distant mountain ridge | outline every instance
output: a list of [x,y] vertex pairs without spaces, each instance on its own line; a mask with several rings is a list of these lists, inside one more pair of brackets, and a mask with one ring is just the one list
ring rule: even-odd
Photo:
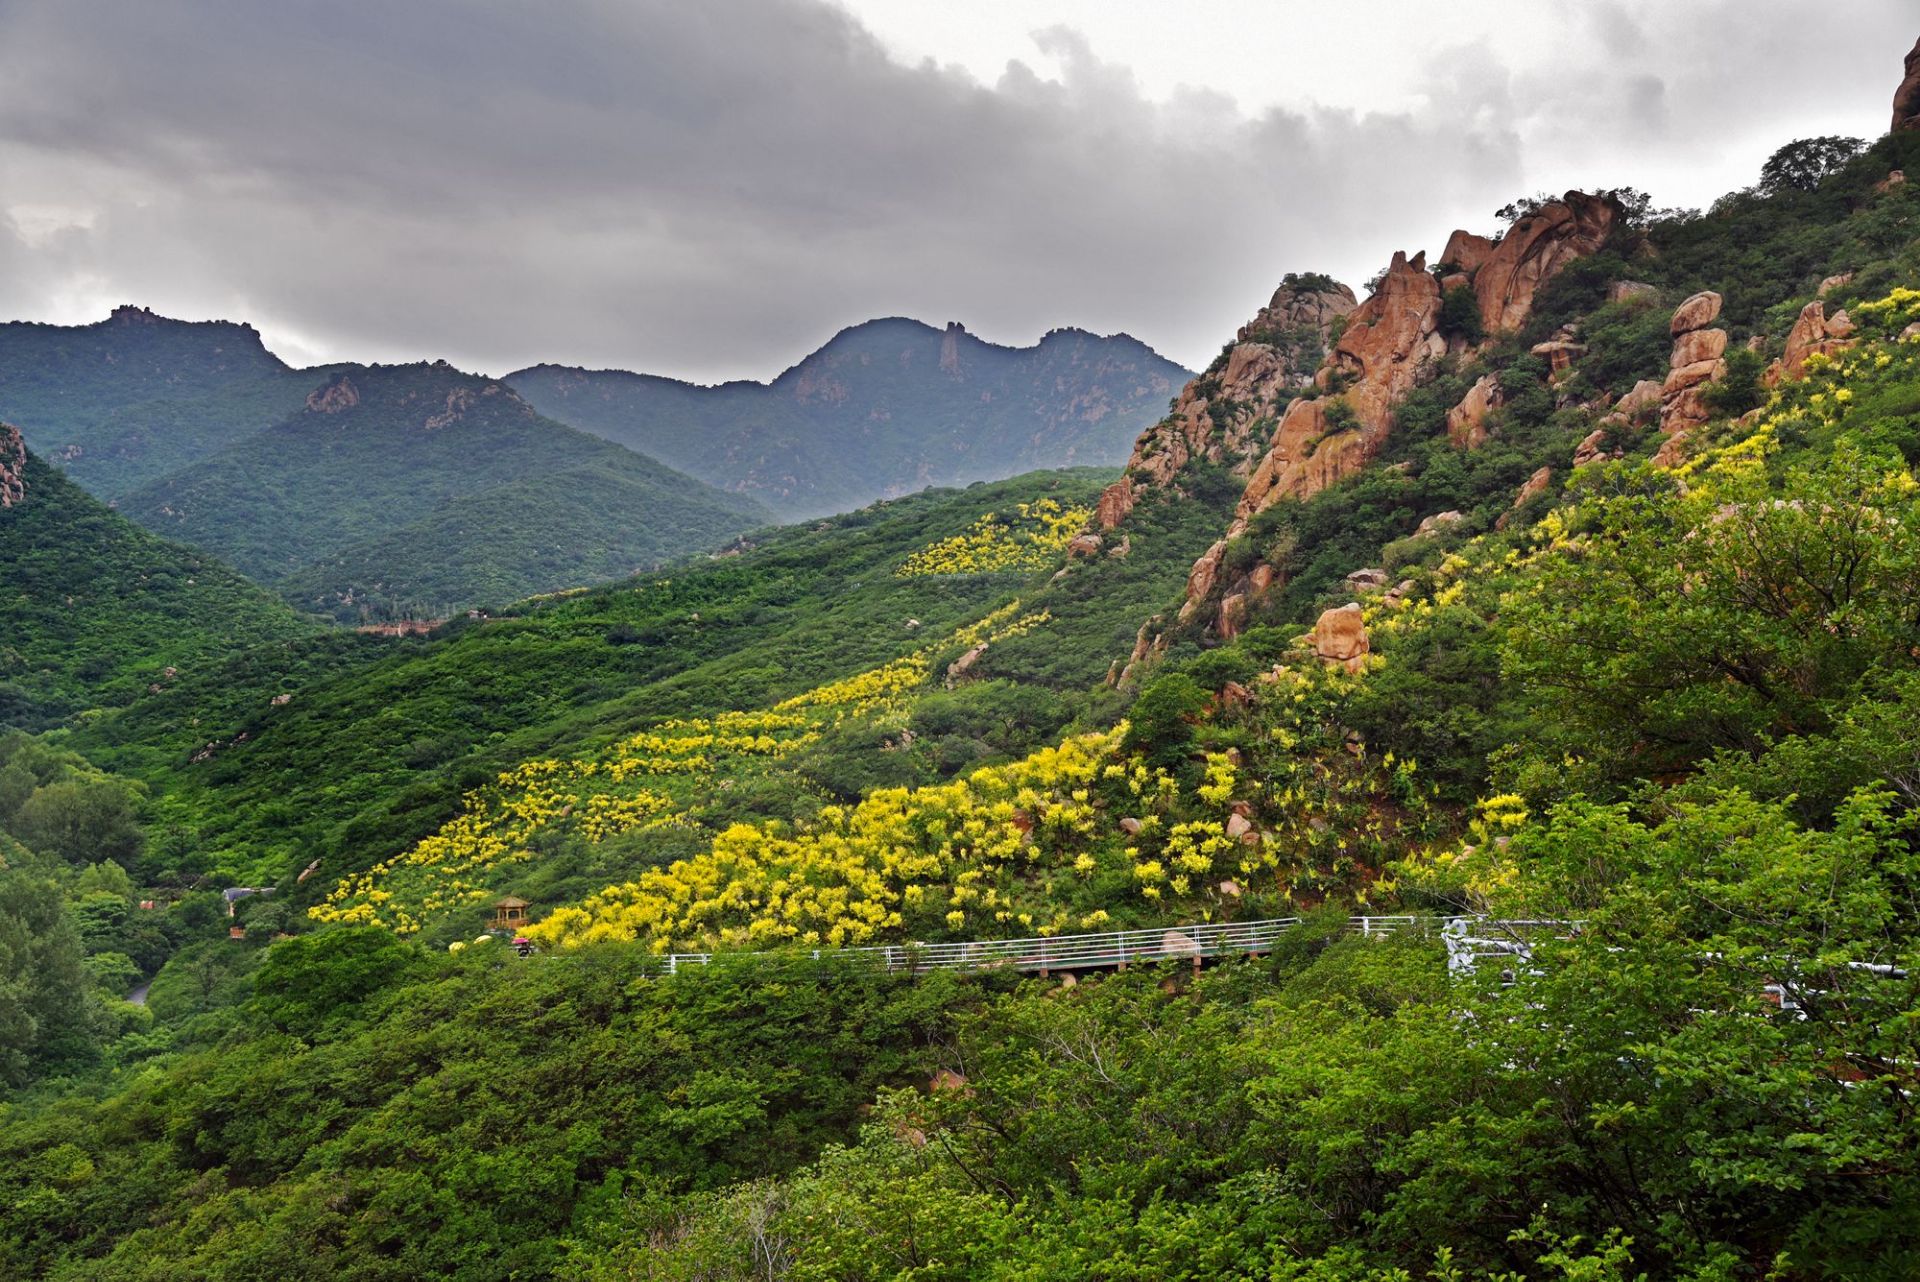
[[135,306],[120,306],[102,321],[78,327],[24,322],[0,322],[0,416],[21,429],[36,452],[96,495],[112,500],[146,482],[205,457],[298,409],[305,394],[329,375],[330,367],[296,371],[268,350],[252,325],[227,321],[181,322]]
[[1113,466],[1124,462],[1134,441],[1192,374],[1127,334],[1101,336],[1077,329],[1054,329],[1029,348],[988,344],[955,322],[942,329],[895,316],[851,326],[769,383],[742,381],[708,387],[648,374],[542,364],[518,371],[505,380],[544,414],[639,450],[720,488],[753,495],[787,517],[819,515],[936,485],[965,484],[1033,469],[1077,465]]
[[776,516],[792,519],[858,508],[878,498],[1068,465],[1118,466],[1188,373],[1135,339],[1060,328],[1027,348],[988,344],[954,323],[942,329],[898,317],[851,326],[769,383],[736,382],[710,388],[650,375],[540,365],[496,381],[445,365],[289,367],[245,323],[174,320],[124,305],[90,326],[0,323],[0,418],[17,424],[37,455],[147,529],[210,551],[300,606],[354,622],[424,616],[617,577],[713,547]]

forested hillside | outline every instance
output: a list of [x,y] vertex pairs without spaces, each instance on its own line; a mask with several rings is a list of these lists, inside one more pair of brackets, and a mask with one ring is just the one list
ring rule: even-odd
[[310,392],[301,411],[125,496],[121,508],[141,524],[222,555],[244,573],[278,587],[300,607],[349,620],[444,616],[458,609],[619,577],[712,547],[766,519],[751,499],[721,493],[640,455],[542,418],[506,386],[443,365],[350,367]]
[[1012,348],[985,342],[953,323],[943,331],[907,318],[888,318],[850,327],[767,385],[741,381],[708,388],[650,375],[541,365],[508,376],[507,381],[543,413],[650,455],[720,488],[752,496],[790,519],[844,510],[927,487],[994,479],[1037,468],[1116,465],[1189,373],[1128,335],[1099,336],[1072,329],[1050,331],[1034,347]]
[[[329,637],[239,651],[47,740],[0,743],[0,952],[34,959],[34,984],[1,987],[0,1265],[45,1278],[1134,1279],[1794,1282],[1920,1276],[1920,1033],[1920,188],[1920,46],[1886,138],[1789,142],[1745,189],[1702,211],[1657,211],[1631,187],[1522,199],[1429,256],[1398,254],[1362,300],[1318,275],[1294,275],[1137,443],[1124,473],[1071,470],[918,495],[736,541],[724,555],[451,623],[425,638]],[[1062,936],[1142,926],[1174,962],[1068,971],[1023,962],[915,973],[925,945]],[[1257,955],[1202,963],[1184,930],[1297,918]],[[227,937],[196,922],[209,876],[275,884],[236,902]],[[1442,923],[1500,946],[1450,968]],[[152,1011],[128,1015],[111,986],[151,972]],[[76,841],[64,815],[121,818]],[[124,910],[134,882],[174,906]],[[488,924],[504,895],[532,918]],[[891,945],[894,969],[847,946]],[[1350,917],[1406,919],[1356,936]]]

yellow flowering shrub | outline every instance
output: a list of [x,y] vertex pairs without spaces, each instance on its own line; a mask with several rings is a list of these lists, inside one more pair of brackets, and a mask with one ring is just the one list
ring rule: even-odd
[[912,554],[894,572],[901,577],[1039,570],[1052,563],[1091,518],[1091,508],[1065,506],[1048,497],[1034,502],[1020,504],[1013,520],[994,512],[981,516],[967,531],[936,542]]

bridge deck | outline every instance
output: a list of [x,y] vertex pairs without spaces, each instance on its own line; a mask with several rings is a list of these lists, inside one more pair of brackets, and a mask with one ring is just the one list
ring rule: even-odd
[[[1079,935],[815,950],[812,957],[870,961],[888,971],[1011,969],[1031,973],[1119,968],[1129,965],[1253,955],[1270,951],[1282,936],[1302,923],[1298,917],[1243,922],[1209,923]],[[1496,923],[1477,918],[1402,915],[1353,917],[1346,922],[1349,933],[1378,938],[1410,932],[1446,938],[1450,954],[1479,956],[1523,951],[1514,927],[1562,926],[1566,923]],[[716,958],[755,955],[751,953],[667,953],[658,959],[660,971],[670,974],[711,963]]]

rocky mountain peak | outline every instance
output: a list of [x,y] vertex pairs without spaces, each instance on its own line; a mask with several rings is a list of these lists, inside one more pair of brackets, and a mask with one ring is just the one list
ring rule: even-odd
[[1309,274],[1290,274],[1276,289],[1269,302],[1237,335],[1239,342],[1258,341],[1274,332],[1310,328],[1325,333],[1335,320],[1352,312],[1359,304],[1351,288],[1328,277]]
[[1138,489],[1170,485],[1195,460],[1224,463],[1244,475],[1266,443],[1258,428],[1310,383],[1330,344],[1335,327],[1358,308],[1352,289],[1328,277],[1308,272],[1286,276],[1269,301],[1204,372],[1184,387],[1168,416],[1138,438],[1127,466],[1127,474],[1103,494],[1095,516],[1102,528],[1114,528],[1131,512]]
[[1609,236],[1622,212],[1615,197],[1570,191],[1560,198],[1517,220],[1477,267],[1465,267],[1480,305],[1482,322],[1489,334],[1517,330],[1529,316],[1536,292],[1567,263],[1596,252]]
[[149,308],[128,304],[124,304],[114,308],[109,317],[109,322],[114,325],[123,327],[140,326],[153,326],[161,323],[162,319]]
[[0,508],[10,508],[24,499],[25,489],[24,475],[26,460],[25,443],[19,428],[0,421]]
[[966,332],[964,326],[956,321],[949,321],[943,333],[939,361],[939,366],[942,372],[953,377],[958,377],[961,373],[959,340]]

